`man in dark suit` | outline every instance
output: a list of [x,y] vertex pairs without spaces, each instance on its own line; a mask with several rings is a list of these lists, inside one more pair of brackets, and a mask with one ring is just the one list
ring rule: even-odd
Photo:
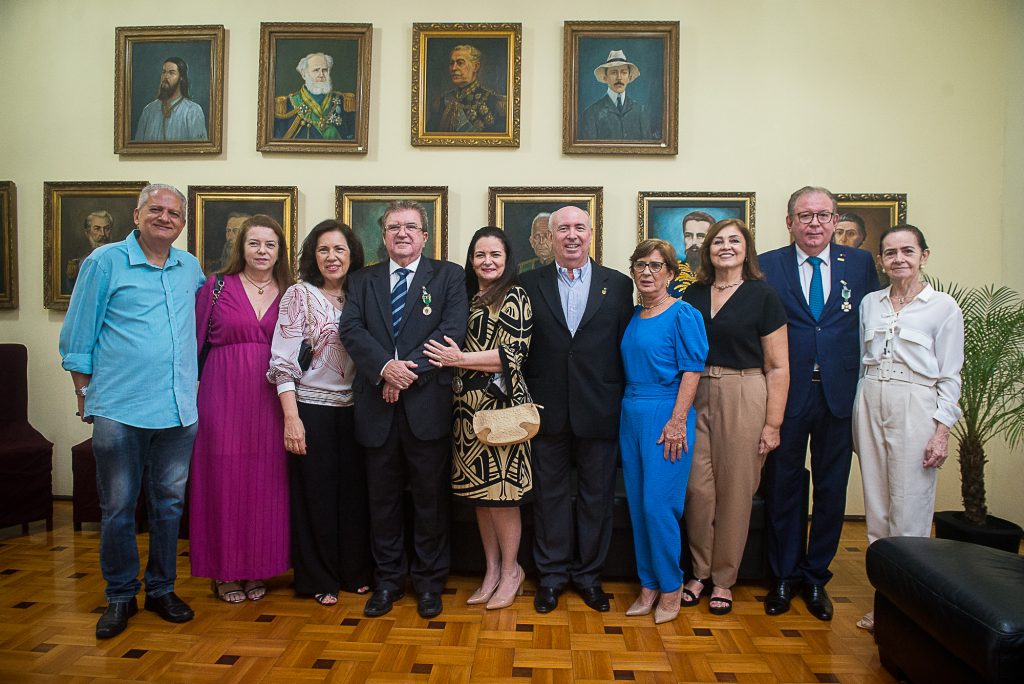
[[[795,590],[802,585],[802,596],[811,614],[821,620],[830,620],[834,611],[824,586],[832,576],[828,567],[836,552],[844,518],[847,486],[852,456],[851,417],[859,371],[859,304],[864,295],[880,288],[870,253],[831,243],[837,220],[835,197],[825,188],[805,186],[790,197],[786,222],[795,243],[759,256],[759,262],[768,282],[775,287],[787,310],[790,369],[790,384],[780,446],[767,458],[766,474],[770,563],[775,580],[764,604],[767,615],[786,613]],[[806,550],[804,546],[800,495],[809,437],[813,486],[813,515]]]
[[411,490],[414,509],[414,558],[411,567],[413,586],[418,595],[418,613],[425,618],[437,616],[442,610],[441,594],[449,571],[448,504],[450,489],[450,434],[452,422],[451,369],[431,366],[422,352],[428,339],[444,344],[446,335],[461,344],[466,334],[468,307],[463,268],[451,263],[421,256],[428,236],[425,210],[416,202],[400,201],[389,204],[380,221],[389,260],[358,271],[351,276],[339,333],[358,370],[354,383],[356,438],[366,449],[368,488],[371,517],[372,548],[377,568],[377,587],[363,609],[367,618],[388,614],[394,601],[402,598],[405,578],[410,569],[405,551],[402,497],[407,484]]
[[[571,580],[588,606],[604,613],[610,604],[601,586],[600,573],[610,545],[620,406],[626,382],[618,347],[632,313],[632,281],[626,276],[589,260],[592,231],[589,214],[570,205],[553,213],[549,219],[555,262],[520,275],[533,307],[533,341],[525,369],[526,382],[534,400],[543,406],[540,431],[533,441],[534,499],[536,541],[534,555],[540,578],[534,604],[537,611],[545,614],[555,609],[562,589]],[[574,522],[570,488],[570,466],[574,461],[577,470],[578,488]]]

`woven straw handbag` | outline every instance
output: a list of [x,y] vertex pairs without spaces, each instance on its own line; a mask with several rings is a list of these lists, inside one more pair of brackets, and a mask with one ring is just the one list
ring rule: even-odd
[[504,446],[522,443],[532,439],[538,432],[540,425],[539,409],[544,408],[537,404],[530,402],[504,408],[478,411],[474,414],[473,423],[474,433],[483,444],[490,446]]

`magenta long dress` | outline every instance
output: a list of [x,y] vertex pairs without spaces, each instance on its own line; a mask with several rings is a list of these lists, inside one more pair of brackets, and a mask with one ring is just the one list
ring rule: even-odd
[[[283,441],[283,418],[275,387],[266,381],[280,294],[259,322],[238,275],[227,275],[215,309],[210,344],[198,391],[199,426],[193,453],[190,480],[190,558],[192,575],[226,581],[270,578],[289,570],[289,513],[287,459]],[[212,276],[197,295],[197,336],[200,350],[206,334],[214,282]]]

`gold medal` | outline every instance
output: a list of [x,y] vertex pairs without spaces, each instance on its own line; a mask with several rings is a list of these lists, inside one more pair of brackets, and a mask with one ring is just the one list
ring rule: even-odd
[[432,308],[429,306],[425,306],[422,310],[423,314],[426,316],[430,316],[432,312]]

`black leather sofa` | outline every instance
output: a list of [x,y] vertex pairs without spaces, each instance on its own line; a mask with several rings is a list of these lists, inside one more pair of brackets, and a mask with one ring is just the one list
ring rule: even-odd
[[875,637],[882,665],[898,679],[922,684],[978,682],[1016,684],[1024,681],[1024,556],[957,541],[904,537],[877,540],[867,551],[867,574],[875,590]]

